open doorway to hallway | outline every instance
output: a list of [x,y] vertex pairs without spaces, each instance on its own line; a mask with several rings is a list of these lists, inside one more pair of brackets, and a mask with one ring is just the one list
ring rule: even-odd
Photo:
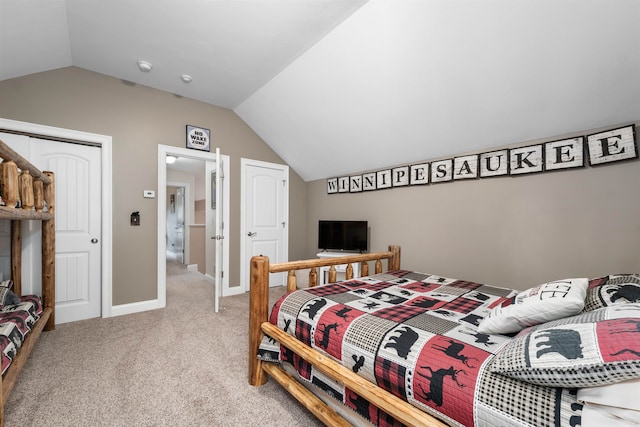
[[[229,157],[218,153],[211,153],[185,149],[171,146],[158,145],[158,301],[162,306],[166,306],[167,257],[179,259],[179,235],[173,231],[181,225],[178,219],[173,222],[171,208],[171,195],[174,190],[174,210],[178,210],[178,187],[184,187],[184,216],[182,238],[183,263],[194,272],[198,271],[204,274],[205,280],[216,286],[216,302],[229,286],[228,275],[221,274],[217,284],[214,277],[221,272],[228,271],[229,254],[229,241],[222,232],[215,231],[217,226],[228,224],[229,210]],[[197,172],[181,169],[181,165],[189,164],[196,165]],[[219,260],[214,263],[214,250]],[[216,194],[219,196],[216,203],[212,199]],[[170,158],[175,162],[170,164],[166,160]],[[215,218],[209,221],[213,213]],[[214,248],[219,244],[220,250]]]

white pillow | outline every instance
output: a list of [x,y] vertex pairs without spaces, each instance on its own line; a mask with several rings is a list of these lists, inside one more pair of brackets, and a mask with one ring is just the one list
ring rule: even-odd
[[497,334],[504,334],[518,332],[526,327],[569,316],[579,313],[584,307],[588,283],[588,278],[572,278],[542,284],[519,293],[512,304],[507,306],[496,306],[481,322],[478,329],[480,333]]
[[611,384],[577,389],[577,399],[582,402],[628,409],[634,410],[640,412],[640,399],[637,398],[640,391],[640,378],[638,378]]

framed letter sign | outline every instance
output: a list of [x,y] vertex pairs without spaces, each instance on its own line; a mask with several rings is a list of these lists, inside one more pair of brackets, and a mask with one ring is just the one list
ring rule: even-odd
[[186,125],[186,146],[187,148],[205,151],[210,151],[210,130],[189,125]]
[[480,154],[480,177],[482,178],[506,175],[509,175],[509,154],[508,149],[501,150],[490,152]]
[[587,136],[590,163],[592,166],[612,162],[637,158],[638,154],[635,139],[635,127],[632,125],[621,128],[590,135]]
[[544,159],[543,154],[543,145],[537,145],[515,148],[509,150],[510,162],[510,174],[512,175],[542,172],[543,170]]
[[584,166],[584,137],[577,137],[569,139],[549,142],[544,144],[545,154],[545,170],[547,171],[565,169]]

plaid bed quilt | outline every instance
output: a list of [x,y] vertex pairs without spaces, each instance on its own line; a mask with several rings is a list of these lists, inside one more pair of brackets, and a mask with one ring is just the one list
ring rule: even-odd
[[10,365],[13,359],[35,323],[41,316],[43,309],[41,299],[38,295],[28,295],[20,297],[21,302],[14,305],[6,305],[1,308],[0,313],[0,347],[1,371],[3,375]]
[[[493,356],[511,337],[483,334],[477,331],[478,322],[496,305],[511,299],[518,291],[422,273],[399,270],[382,274],[296,291],[286,295],[277,301],[270,314],[270,322],[303,342],[338,361],[363,377],[428,413],[435,414],[453,426],[500,425],[573,426],[579,424],[582,406],[576,402],[576,390],[538,386],[490,372],[487,367]],[[394,426],[401,424],[348,389],[325,376],[289,350],[266,337],[258,355],[263,359],[289,363],[294,366],[300,378],[314,385],[377,425]]]

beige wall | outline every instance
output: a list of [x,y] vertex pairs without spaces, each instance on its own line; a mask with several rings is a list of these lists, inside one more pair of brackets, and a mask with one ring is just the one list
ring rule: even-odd
[[[240,157],[283,164],[283,160],[255,134],[249,126],[232,111],[74,67],[69,67],[0,82],[0,117],[16,120],[113,136],[113,305],[156,299],[157,281],[157,199],[143,199],[142,194],[145,189],[157,189],[157,144],[185,147],[185,125],[190,124],[211,129],[212,146],[220,146],[222,154],[231,156],[231,198],[229,231],[230,245],[230,284],[240,284],[240,223]],[[290,195],[290,258],[299,258],[305,250],[304,232],[306,211],[305,204],[305,183],[291,170]],[[132,227],[128,224],[131,211],[141,211],[141,227]]]
[[197,270],[204,275],[206,272],[205,256],[206,244],[205,229],[204,225],[189,225],[186,227],[188,230],[190,239],[189,240],[190,256],[189,263],[190,265],[197,264]]
[[[318,219],[368,219],[371,229],[371,251],[382,250],[391,242],[403,246],[403,267],[454,277],[521,288],[544,281],[571,276],[594,276],[616,272],[640,272],[640,160],[599,167],[514,177],[497,178],[377,191],[368,193],[326,195],[326,180],[305,183],[291,170],[289,259],[312,257],[316,252]],[[193,124],[211,129],[212,142],[231,158],[230,279],[232,284],[239,283],[240,259],[240,157],[279,163],[285,163],[232,111],[76,68],[71,67],[0,82],[0,117],[113,136],[113,302],[117,305],[156,298],[156,222],[157,200],[141,198],[143,189],[157,189],[157,143],[184,147],[185,124]],[[135,210],[142,212],[141,227],[129,227],[129,213]]]
[[523,289],[542,282],[574,276],[591,277],[619,272],[640,272],[640,161],[635,160],[596,167],[515,177],[494,178],[383,190],[357,194],[326,194],[326,179],[308,183],[307,256],[314,256],[317,245],[317,220],[322,219],[365,219],[370,222],[371,251],[385,250],[389,243],[402,245],[402,267],[410,269],[452,277]]
[[190,255],[189,264],[198,264],[198,271],[203,274],[206,274],[206,267],[207,267],[205,258],[206,252],[206,238],[205,234],[206,212],[206,199],[194,201],[194,218],[193,223],[198,225],[190,225]]

